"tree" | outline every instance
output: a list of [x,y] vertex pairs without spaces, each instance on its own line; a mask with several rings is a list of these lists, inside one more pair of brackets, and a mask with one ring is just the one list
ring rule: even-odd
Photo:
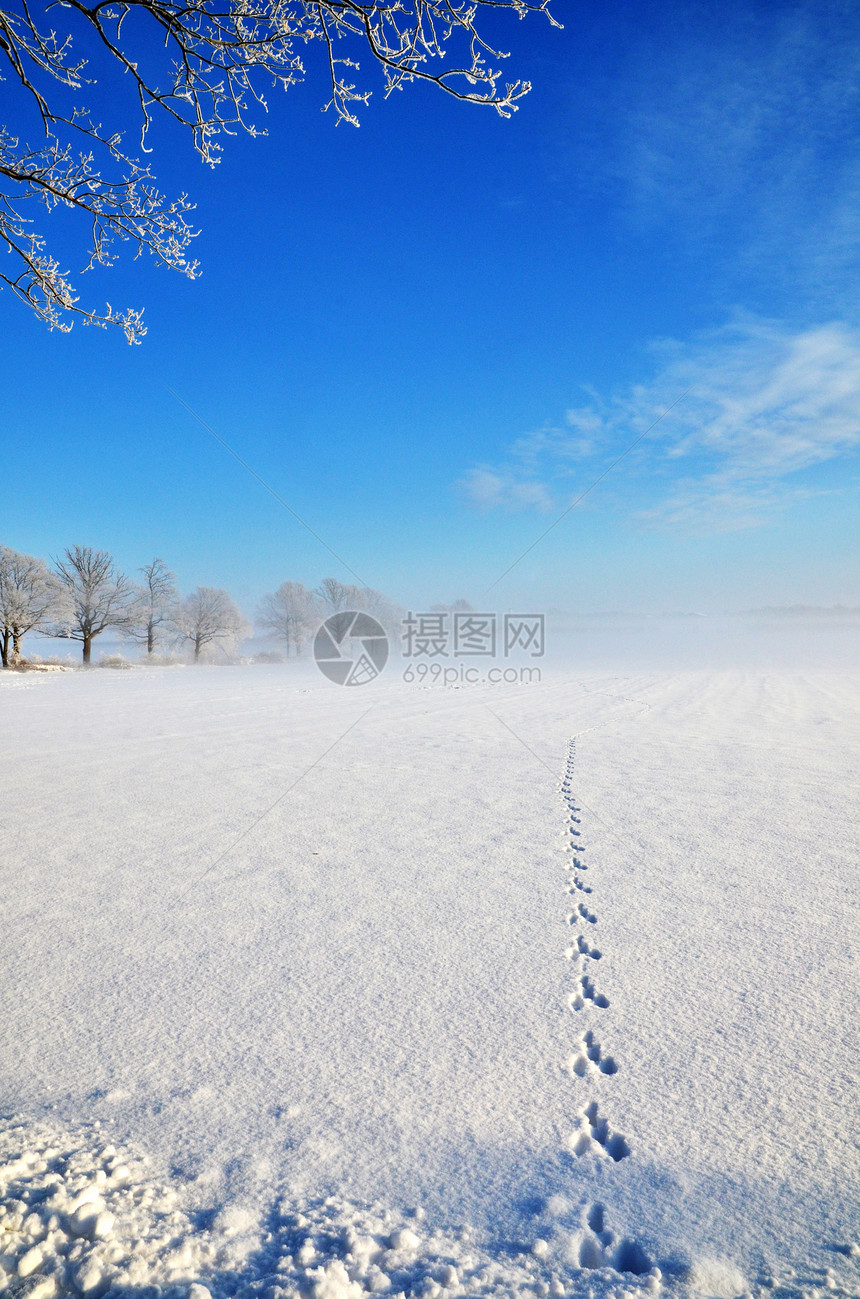
[[56,572],[65,588],[71,608],[70,622],[53,626],[49,634],[72,639],[82,643],[83,664],[90,664],[92,640],[110,626],[124,632],[128,628],[135,596],[134,584],[117,569],[109,552],[76,545],[64,552],[65,558],[56,562]]
[[[52,624],[67,624],[72,612],[65,587],[56,575],[50,572],[41,560],[3,546],[0,549],[0,656],[3,668],[19,663],[22,639],[27,632],[48,627]],[[10,642],[12,646],[11,657],[9,652]]]
[[139,570],[143,576],[132,612],[132,620],[125,633],[138,643],[146,646],[147,655],[153,655],[161,630],[174,623],[177,603],[177,594],[174,575],[161,558],[156,558]]
[[257,623],[267,631],[285,642],[288,655],[292,646],[298,656],[306,639],[320,618],[321,611],[317,597],[301,583],[288,581],[281,584],[275,593],[264,596],[257,614]]
[[[509,116],[530,87],[528,82],[499,83],[501,54],[477,31],[476,15],[503,8],[520,17],[540,11],[556,26],[544,0],[233,0],[68,0],[40,15],[30,0],[0,0],[0,65],[6,64],[5,94],[14,118],[0,129],[0,241],[12,256],[14,270],[0,272],[0,280],[52,327],[68,330],[75,316],[95,325],[119,325],[130,342],[139,342],[145,331],[140,310],[98,311],[79,307],[67,272],[47,249],[44,234],[32,224],[34,207],[48,213],[59,205],[79,213],[88,232],[86,268],[113,263],[117,240],[151,253],[159,263],[194,279],[199,267],[185,255],[195,233],[187,217],[193,205],[184,194],[169,202],[156,190],[154,172],[126,149],[122,136],[132,126],[146,152],[149,128],[158,112],[188,130],[199,158],[211,166],[219,160],[221,133],[259,135],[258,112],[265,109],[264,85],[288,87],[304,79],[303,50],[320,50],[330,83],[329,106],[338,119],[358,125],[355,108],[372,94],[350,81],[361,51],[381,70],[385,97],[416,79],[428,81],[457,98]],[[96,83],[113,119],[104,126],[80,102]]]
[[313,593],[323,606],[327,615],[346,608],[349,594],[360,588],[346,586],[334,578],[329,577],[322,580],[321,584]]
[[349,591],[348,607],[354,608],[369,613],[380,623],[391,636],[399,633],[400,623],[405,614],[404,610],[382,593],[373,588],[366,587],[362,588],[352,587]]
[[377,619],[390,635],[399,633],[399,625],[404,611],[380,592],[372,588],[353,585],[345,585],[333,578],[325,578],[316,590],[314,594],[324,607],[325,616],[347,609],[367,612]]
[[176,624],[181,636],[192,643],[195,663],[199,662],[202,651],[209,645],[217,645],[224,649],[231,647],[250,630],[246,621],[226,591],[209,587],[199,587],[183,600],[176,619]]

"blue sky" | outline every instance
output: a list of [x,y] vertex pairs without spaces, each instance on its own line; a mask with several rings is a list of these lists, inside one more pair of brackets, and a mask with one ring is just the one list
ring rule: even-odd
[[[2,542],[49,558],[74,541],[110,549],[127,571],[160,554],[188,589],[200,583],[227,587],[247,611],[281,580],[350,575],[217,444],[167,390],[177,391],[365,581],[412,607],[465,595],[479,605],[492,581],[684,391],[688,394],[492,593],[493,606],[727,610],[770,604],[860,602],[857,523],[860,482],[860,221],[860,16],[852,4],[606,4],[557,5],[564,32],[537,20],[496,22],[513,77],[528,77],[535,87],[509,122],[417,85],[361,111],[361,129],[333,125],[320,76],[269,101],[268,139],[228,139],[222,164],[210,173],[169,129],[156,134],[155,168],[162,189],[194,197],[202,277],[193,283],[140,259],[78,280],[86,302],[145,306],[149,333],[140,348],[95,328],[51,334],[5,293],[0,298],[4,343]],[[62,212],[51,217],[60,248],[67,236]]]

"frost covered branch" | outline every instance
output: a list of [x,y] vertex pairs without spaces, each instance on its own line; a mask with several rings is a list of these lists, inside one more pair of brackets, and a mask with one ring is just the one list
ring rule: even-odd
[[[116,243],[132,242],[137,256],[146,248],[160,264],[194,278],[199,265],[185,256],[195,232],[186,218],[192,206],[185,195],[169,202],[158,192],[152,170],[128,152],[122,141],[128,129],[137,130],[141,152],[149,152],[148,135],[158,110],[189,131],[197,154],[208,166],[219,162],[221,134],[263,134],[258,115],[266,109],[264,86],[288,87],[304,79],[303,51],[321,46],[330,82],[329,107],[340,120],[357,125],[356,107],[373,93],[353,82],[362,52],[382,69],[384,96],[414,80],[427,80],[455,98],[510,116],[530,87],[528,81],[500,82],[499,62],[508,56],[484,39],[476,24],[480,13],[501,8],[521,18],[538,11],[557,27],[545,0],[393,0],[389,3],[330,0],[54,0],[38,20],[27,0],[13,0],[0,10],[0,80],[6,81],[13,122],[0,125],[0,243],[11,257],[13,270],[0,273],[0,280],[52,328],[69,329],[75,316],[100,326],[119,325],[130,342],[139,342],[146,330],[139,310],[98,312],[79,306],[68,274],[49,250],[32,216],[64,205],[88,222],[88,250],[84,270],[113,263]],[[109,67],[119,66],[126,103],[118,105],[118,120],[105,130],[78,99],[83,89],[97,80],[79,46]],[[59,8],[70,25],[59,34],[47,22]],[[34,146],[27,141],[34,130],[41,137]]]

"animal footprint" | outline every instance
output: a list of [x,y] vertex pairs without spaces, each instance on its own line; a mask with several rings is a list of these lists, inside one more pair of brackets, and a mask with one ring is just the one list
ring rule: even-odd
[[[595,947],[591,947],[585,938],[580,935],[577,939],[576,945],[566,949],[565,956],[570,960],[581,957],[585,959],[600,960],[602,957],[602,952]],[[582,968],[581,962],[578,962],[580,968]]]
[[603,1009],[608,1007],[610,1003],[605,995],[596,991],[593,981],[586,975],[580,976],[578,989],[570,996],[569,1003],[572,1010],[577,1011],[583,1009],[587,1000],[591,1001],[595,1007]]
[[575,1155],[580,1156],[590,1153],[605,1154],[617,1162],[630,1155],[630,1148],[625,1138],[619,1133],[612,1130],[607,1120],[599,1116],[597,1103],[592,1101],[579,1116],[578,1125],[569,1139],[570,1148]]
[[592,1001],[595,1006],[602,1009],[609,1007],[609,999],[603,994],[596,992],[593,981],[587,975],[583,975],[581,980],[582,992],[585,998]]
[[573,885],[569,890],[570,894],[577,890],[587,894],[591,894],[593,890],[584,884],[578,875],[574,875],[573,880]]
[[605,1208],[602,1204],[596,1203],[590,1207],[587,1216],[587,1226],[598,1236],[605,1232]]
[[604,1207],[598,1203],[589,1207],[583,1227],[571,1238],[571,1253],[581,1269],[593,1270],[609,1267],[619,1272],[626,1272],[641,1276],[649,1272],[652,1266],[650,1258],[639,1243],[628,1238],[620,1239],[606,1227]]
[[603,1058],[601,1046],[596,1042],[593,1032],[588,1031],[580,1041],[578,1048],[570,1057],[567,1066],[572,1075],[583,1078],[588,1072],[596,1069],[606,1075],[614,1075],[618,1070],[618,1066],[611,1056]]
[[578,924],[580,920],[584,920],[588,923],[597,924],[597,917],[587,909],[583,903],[579,903],[575,912],[571,913],[568,919],[569,924],[573,925]]

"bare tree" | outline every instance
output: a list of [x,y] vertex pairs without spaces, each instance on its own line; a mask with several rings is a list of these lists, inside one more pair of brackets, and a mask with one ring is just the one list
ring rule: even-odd
[[[534,11],[549,15],[546,0],[246,0],[66,0],[47,17],[29,0],[2,0],[0,11],[0,66],[6,64],[5,94],[13,120],[0,130],[0,241],[12,256],[13,269],[0,272],[0,280],[52,327],[68,330],[75,315],[92,324],[120,326],[130,342],[139,342],[145,331],[140,310],[98,311],[79,307],[67,272],[47,249],[44,235],[33,224],[33,208],[69,207],[83,217],[89,233],[85,268],[113,263],[117,240],[152,254],[159,263],[194,278],[199,267],[185,255],[195,233],[187,218],[192,206],[185,194],[169,202],[156,190],[154,173],[129,152],[122,136],[131,124],[139,133],[142,152],[156,112],[189,130],[197,153],[210,166],[219,160],[221,133],[262,134],[258,122],[266,84],[287,88],[305,77],[302,51],[319,49],[329,74],[331,107],[339,120],[359,124],[354,109],[372,93],[351,81],[361,51],[381,70],[385,96],[416,79],[428,81],[457,98],[509,116],[530,87],[528,82],[499,83],[501,51],[493,48],[476,27],[477,14],[504,8],[521,18]],[[90,51],[96,56],[105,85],[100,97],[116,116],[108,125],[98,123],[79,98],[96,79],[86,58]],[[29,142],[35,124],[42,138]]]
[[313,593],[322,604],[325,616],[347,609],[367,612],[377,619],[391,636],[399,634],[399,623],[405,612],[387,597],[373,588],[345,585],[333,578],[325,578]]
[[147,656],[154,653],[161,630],[174,623],[178,598],[174,576],[161,558],[156,558],[139,570],[143,577],[132,611],[132,620],[126,632],[129,637],[146,648]]
[[56,571],[65,588],[71,607],[71,621],[51,627],[49,634],[68,638],[81,642],[83,663],[90,664],[92,640],[110,626],[122,631],[127,629],[135,596],[134,584],[117,569],[109,552],[75,545],[64,552],[64,559],[56,561]]
[[320,586],[314,590],[314,594],[320,602],[327,615],[346,608],[350,592],[359,589],[354,587],[346,586],[334,578],[330,577],[322,580]]
[[72,612],[65,585],[38,559],[3,546],[0,549],[0,658],[4,667],[17,665],[20,659],[21,642],[27,632],[46,628],[51,625],[68,625]]
[[226,649],[234,647],[237,641],[251,629],[226,590],[208,587],[199,587],[183,600],[177,614],[176,625],[181,637],[190,642],[193,648],[194,662],[199,662],[202,651],[212,644]]
[[288,655],[292,646],[298,656],[301,652],[302,646],[320,618],[321,611],[318,598],[301,583],[288,581],[282,584],[275,593],[264,596],[257,614],[257,623],[271,634],[285,642]]
[[398,634],[400,622],[405,614],[404,610],[382,593],[373,588],[351,587],[348,594],[348,606],[371,614],[385,629],[391,635]]

